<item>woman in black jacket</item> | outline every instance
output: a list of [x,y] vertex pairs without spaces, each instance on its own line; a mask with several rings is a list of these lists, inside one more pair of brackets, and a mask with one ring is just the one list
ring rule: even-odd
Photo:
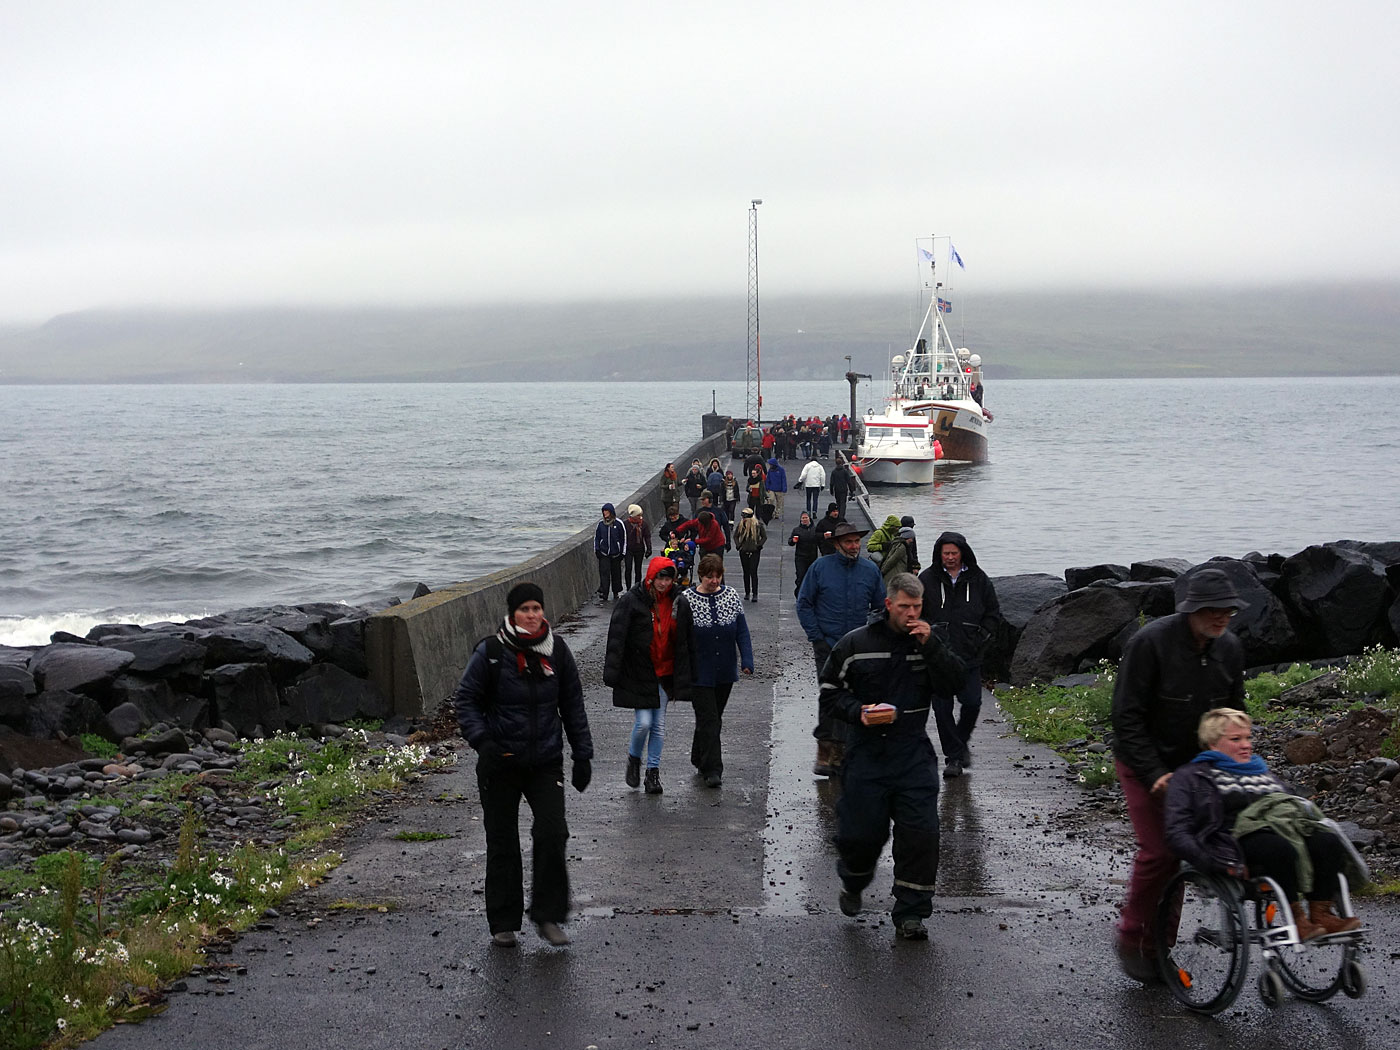
[[800,516],[799,523],[793,528],[788,541],[789,545],[794,547],[794,561],[796,569],[795,596],[800,589],[805,574],[818,557],[818,536],[810,514],[804,510]]
[[554,636],[544,615],[542,589],[527,581],[513,587],[507,597],[508,613],[496,634],[478,643],[454,694],[453,704],[462,735],[477,753],[477,775],[486,839],[485,903],[494,945],[514,947],[524,910],[518,819],[521,797],[529,804],[533,815],[532,888],[529,914],[541,937],[556,947],[570,942],[562,927],[571,903],[564,851],[568,835],[564,806],[563,775],[563,737],[567,734],[572,754],[572,785],[581,793],[590,783],[593,748],[577,666],[566,642]]

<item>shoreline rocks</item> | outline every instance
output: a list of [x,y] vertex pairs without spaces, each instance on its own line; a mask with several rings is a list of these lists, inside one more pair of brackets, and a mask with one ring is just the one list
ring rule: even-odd
[[[993,577],[1000,597],[1004,585],[1011,597],[1006,610],[1006,624],[992,641],[983,663],[987,676],[1025,685],[1092,669],[1101,659],[1117,660],[1134,632],[1150,620],[1171,613],[1192,575],[1206,567],[1225,571],[1249,605],[1230,624],[1244,646],[1248,665],[1258,668],[1356,655],[1371,645],[1395,646],[1400,637],[1400,542],[1339,541],[1311,546],[1290,556],[1250,553],[1240,558],[1219,556],[1195,565],[1173,558],[1157,558],[1124,566],[1110,563],[1066,569],[1059,592],[1049,582],[1055,577]],[[1038,596],[1042,601],[1030,610],[1025,607]],[[1028,588],[1026,580],[1047,581]]]

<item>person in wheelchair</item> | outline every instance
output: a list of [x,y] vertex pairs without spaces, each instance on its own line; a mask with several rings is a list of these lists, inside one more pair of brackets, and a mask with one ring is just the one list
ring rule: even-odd
[[1290,903],[1300,940],[1360,929],[1359,918],[1339,916],[1333,907],[1339,888],[1338,873],[1345,873],[1352,884],[1368,879],[1367,866],[1347,840],[1312,802],[1293,793],[1252,750],[1252,719],[1244,711],[1218,707],[1201,716],[1197,738],[1205,750],[1175,772],[1168,785],[1165,802],[1165,838],[1170,850],[1202,872],[1246,878],[1270,876],[1277,882]]

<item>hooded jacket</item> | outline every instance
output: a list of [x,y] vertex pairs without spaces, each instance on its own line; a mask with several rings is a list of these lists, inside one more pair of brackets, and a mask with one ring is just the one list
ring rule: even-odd
[[847,633],[866,624],[872,614],[884,612],[885,587],[878,569],[869,559],[860,557],[852,559],[840,552],[819,558],[806,573],[797,597],[797,616],[811,643],[832,646]]
[[[980,666],[982,655],[1002,619],[994,586],[985,572],[978,566],[975,554],[961,533],[947,531],[940,535],[934,545],[933,564],[918,576],[925,588],[922,616],[930,624],[946,624],[950,647],[970,669]],[[941,550],[946,543],[956,544],[962,553],[963,567],[955,583],[941,564]],[[894,536],[898,534],[899,520],[892,516],[886,521],[895,521]]]
[[673,673],[675,624],[672,591],[658,602],[651,587],[658,573],[665,568],[675,568],[671,559],[656,557],[649,562],[643,581],[625,592],[615,605],[610,620],[603,674],[604,683],[613,688],[613,706],[636,709],[654,709],[660,706],[659,691],[660,679]]
[[900,517],[890,514],[875,532],[870,535],[866,542],[866,551],[872,555],[878,554],[882,556],[898,535],[901,524]]
[[627,552],[627,531],[623,523],[616,518],[613,504],[603,504],[603,509],[613,514],[612,518],[600,520],[595,528],[594,550],[597,555],[621,558]]
[[768,462],[767,485],[768,490],[774,492],[786,492],[788,488],[786,472],[776,458],[771,458]]

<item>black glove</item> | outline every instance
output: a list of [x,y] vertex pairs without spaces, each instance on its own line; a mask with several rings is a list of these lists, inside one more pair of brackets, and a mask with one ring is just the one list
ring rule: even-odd
[[480,759],[493,761],[505,759],[506,753],[501,744],[493,738],[488,737],[482,740],[476,747]]
[[590,759],[574,759],[572,766],[571,784],[579,792],[583,792],[590,785],[592,773]]

